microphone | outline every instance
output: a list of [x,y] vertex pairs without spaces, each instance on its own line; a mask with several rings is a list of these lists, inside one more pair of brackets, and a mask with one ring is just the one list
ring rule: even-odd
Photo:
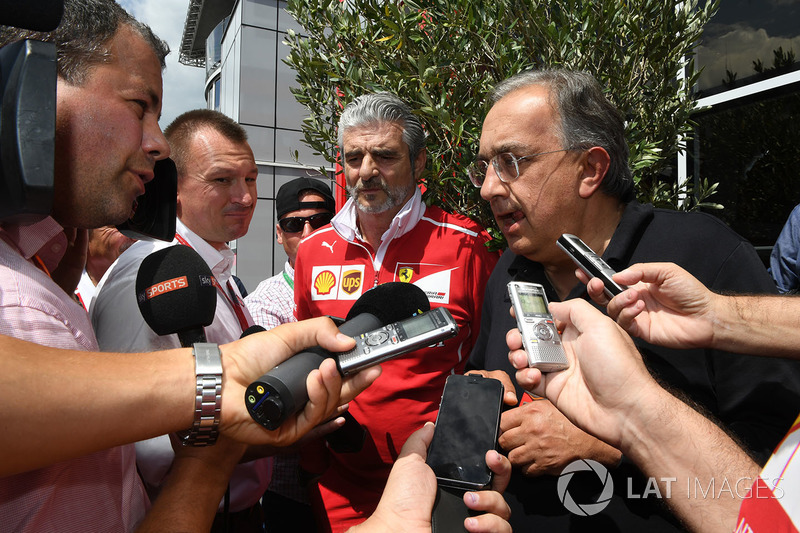
[[243,331],[240,337],[241,338],[243,338],[247,336],[252,334],[262,332],[267,330],[262,326],[256,324],[249,327]]
[[55,30],[61,21],[64,9],[63,0],[38,0],[34,1],[4,0],[0,2],[0,24],[33,31],[48,32]]
[[[330,353],[318,346],[297,354],[275,367],[255,381],[246,389],[245,402],[252,417],[268,429],[273,430],[277,428],[290,416],[301,409],[308,400],[306,381],[308,374],[319,366],[325,357],[331,357]],[[389,282],[378,286],[366,292],[356,301],[348,314],[347,319],[339,328],[342,333],[352,337],[371,331],[387,324],[391,324],[429,310],[430,306],[428,299],[423,290],[413,284],[400,282]]]
[[137,274],[136,285],[136,292],[139,308],[146,323],[157,335],[167,335],[177,333],[182,347],[189,347],[198,342],[206,342],[204,327],[212,323],[215,314],[217,298],[214,278],[208,266],[194,249],[188,246],[176,245],[152,253],[144,259]]

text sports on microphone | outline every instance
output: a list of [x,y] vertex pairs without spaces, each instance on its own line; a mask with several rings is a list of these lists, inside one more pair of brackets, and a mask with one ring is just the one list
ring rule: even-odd
[[195,342],[206,342],[203,328],[213,322],[216,310],[217,299],[213,276],[208,266],[194,249],[188,246],[176,245],[152,253],[143,260],[136,277],[136,293],[138,306],[145,321],[157,335],[167,335],[177,333],[182,346],[191,347]]
[[449,311],[441,307],[431,311],[426,294],[414,285],[397,281],[380,285],[362,295],[349,311],[347,321],[339,327],[341,332],[354,338],[357,344],[356,349],[340,354],[332,354],[317,347],[294,356],[252,383],[246,390],[245,403],[252,417],[266,428],[275,430],[285,420],[304,406],[308,399],[305,382],[309,373],[320,365],[325,357],[336,357],[340,373],[347,375],[391,358],[441,341],[456,335],[459,330]]

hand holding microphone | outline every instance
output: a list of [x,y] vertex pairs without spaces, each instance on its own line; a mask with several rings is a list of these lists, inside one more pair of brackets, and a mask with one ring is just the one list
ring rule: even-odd
[[[352,307],[347,320],[339,329],[344,334],[356,338],[356,349],[338,354],[337,364],[340,374],[347,375],[390,358],[456,335],[458,329],[448,311],[442,307],[426,314],[430,307],[427,297],[422,290],[411,284],[395,282],[378,286],[362,295]],[[321,362],[332,354],[317,347],[295,355],[254,382],[246,389],[245,402],[252,418],[269,429],[276,429],[292,414],[303,408],[307,400],[306,379],[309,373],[320,366]]]
[[[336,365],[340,375],[346,376],[390,358],[456,335],[458,328],[445,307],[431,311],[427,297],[421,289],[409,283],[392,282],[380,285],[362,295],[352,307],[345,322],[339,328],[340,333],[357,338],[356,349],[339,354]],[[216,308],[216,290],[210,269],[191,247],[178,245],[158,251],[145,258],[137,276],[136,291],[140,309],[146,322],[159,335],[178,334],[182,346],[187,347],[206,340],[203,328],[213,321]],[[247,387],[244,402],[252,418],[270,430],[277,429],[284,421],[304,407],[309,398],[306,384],[307,376],[333,354],[317,346],[298,353],[269,371]]]
[[[320,366],[321,357],[317,356],[318,371],[306,390],[307,374],[303,376],[303,391],[310,399],[303,410],[275,431],[267,432],[255,422],[242,402],[245,390],[252,380],[308,346],[318,343],[333,351],[347,349],[330,319],[321,318],[281,326],[269,332],[258,333],[259,327],[248,328],[242,339],[220,346],[222,354],[222,402],[220,432],[243,442],[281,447],[290,445],[335,413],[338,406],[350,400],[375,380],[380,372],[368,370],[343,381],[334,361],[327,361]],[[217,296],[208,267],[196,252],[187,246],[173,246],[149,255],[140,267],[136,286],[140,309],[149,326],[160,335],[178,333],[183,345],[188,346],[205,339],[203,327],[213,321]]]

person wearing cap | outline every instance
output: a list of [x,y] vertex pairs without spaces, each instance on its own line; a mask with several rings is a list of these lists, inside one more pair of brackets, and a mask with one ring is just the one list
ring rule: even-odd
[[[283,271],[261,282],[245,299],[245,303],[255,323],[268,330],[282,324],[296,321],[294,314],[294,265],[300,240],[330,222],[335,210],[335,202],[328,185],[319,179],[302,177],[288,182],[280,187],[276,196],[276,214],[278,221],[275,227],[276,240],[283,248],[287,256]],[[276,531],[300,531],[313,530],[315,526],[305,488],[300,485],[299,456],[295,453],[277,454],[273,459],[273,472],[269,487],[262,501],[267,524]]]
[[[245,131],[240,125],[220,112],[199,108],[181,114],[164,130],[177,171],[176,238],[171,242],[138,241],[122,254],[101,279],[90,313],[101,351],[142,352],[181,347],[177,334],[158,336],[146,323],[139,309],[135,287],[139,267],[148,255],[170,246],[182,245],[193,248],[208,266],[216,281],[216,303],[214,319],[204,330],[207,342],[219,344],[235,341],[254,323],[232,278],[234,255],[227,243],[247,234],[256,204],[258,168]],[[269,484],[272,458],[265,457],[235,465],[228,492],[219,507],[212,531],[234,530],[238,532],[264,531],[260,499]],[[136,443],[137,467],[152,500],[156,500],[176,457],[168,435],[163,435]],[[219,454],[220,462],[244,454],[245,446],[225,440],[205,449],[202,453]]]
[[283,246],[287,259],[282,272],[263,281],[245,298],[245,302],[255,322],[268,330],[281,324],[295,321],[294,312],[294,267],[298,246],[301,240],[317,229],[328,224],[334,215],[335,202],[328,185],[319,179],[302,177],[288,182],[281,186],[276,196],[276,213],[278,221],[275,227],[275,231],[277,243]]

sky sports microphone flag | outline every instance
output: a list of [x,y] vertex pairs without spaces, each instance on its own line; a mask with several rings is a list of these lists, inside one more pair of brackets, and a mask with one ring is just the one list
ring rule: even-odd
[[159,335],[178,334],[182,346],[191,346],[196,342],[205,342],[204,327],[212,323],[215,315],[217,300],[214,278],[209,268],[196,251],[187,246],[175,245],[152,253],[144,259],[137,274],[136,291],[138,305],[144,319],[154,332]]

